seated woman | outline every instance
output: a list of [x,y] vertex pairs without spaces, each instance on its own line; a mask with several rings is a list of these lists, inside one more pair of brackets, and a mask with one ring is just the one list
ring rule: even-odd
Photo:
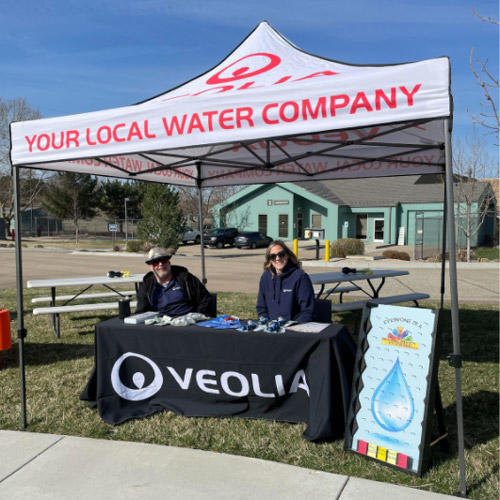
[[314,293],[311,281],[308,275],[300,268],[300,264],[295,254],[281,240],[274,240],[269,246],[266,251],[264,267],[264,272],[260,280],[259,291],[257,303],[257,312],[259,317],[265,317],[271,319],[277,319],[281,316],[287,319],[302,322],[312,321],[314,305]]

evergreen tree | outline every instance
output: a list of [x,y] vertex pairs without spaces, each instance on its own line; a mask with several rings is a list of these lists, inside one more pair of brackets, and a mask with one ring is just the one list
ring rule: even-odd
[[130,219],[136,219],[141,217],[139,205],[142,194],[140,191],[139,184],[135,182],[125,182],[117,180],[109,180],[101,184],[101,189],[100,208],[107,217],[112,220],[116,219],[120,220],[120,232],[123,232],[122,225],[122,221],[125,216],[125,199],[128,198],[127,207],[127,217]]
[[142,206],[142,221],[139,222],[138,229],[138,234],[139,238],[156,246],[177,248],[179,243],[179,239],[184,223],[184,218],[181,210],[179,206],[179,193],[166,185],[154,183],[146,185]]
[[47,191],[42,203],[47,212],[56,217],[63,219],[72,219],[75,229],[75,236],[76,242],[78,245],[79,229],[78,223],[80,219],[87,219],[95,216],[99,205],[99,198],[98,183],[97,179],[87,174],[83,174],[70,172],[60,172],[55,175],[50,183],[47,184]]

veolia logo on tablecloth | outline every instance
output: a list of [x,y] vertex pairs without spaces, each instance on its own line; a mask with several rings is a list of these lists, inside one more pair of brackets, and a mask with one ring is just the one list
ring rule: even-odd
[[[186,391],[196,386],[201,391],[208,394],[218,394],[223,393],[232,397],[245,397],[249,395],[265,398],[275,398],[295,393],[300,389],[310,396],[310,392],[305,372],[302,368],[295,372],[290,383],[286,383],[282,374],[277,374],[265,377],[256,373],[245,374],[235,371],[227,371],[219,372],[209,369],[195,369],[190,367],[180,370],[172,366],[165,366],[171,377],[171,382],[175,382],[180,389]],[[153,396],[162,388],[164,377],[158,365],[146,356],[137,353],[127,352],[119,357],[114,364],[111,373],[111,381],[113,389],[121,398],[133,401],[141,401]],[[136,371],[131,374],[131,380],[124,382],[120,375],[120,369],[125,360],[132,357],[138,358],[146,362],[149,366],[144,366],[144,371],[153,370],[153,380],[145,387],[146,375],[141,371]],[[269,392],[264,391],[263,384],[267,387]],[[129,386],[133,384],[135,388]]]
[[[140,401],[149,398],[158,392],[161,388],[163,384],[163,376],[158,366],[151,360],[145,356],[136,353],[128,352],[118,358],[114,364],[111,373],[111,381],[113,388],[118,395],[125,399],[133,401]],[[133,374],[132,379],[136,389],[124,385],[120,378],[120,368],[123,362],[130,357],[135,357],[143,360],[153,369],[154,377],[151,383],[144,387],[145,377],[143,373],[138,371]]]

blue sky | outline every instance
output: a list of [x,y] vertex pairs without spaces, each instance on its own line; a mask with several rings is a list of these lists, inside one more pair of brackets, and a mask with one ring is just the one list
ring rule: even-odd
[[[482,22],[473,15],[472,9],[498,20],[498,0],[354,0],[348,4],[334,0],[304,1],[293,0],[241,2],[237,0],[171,0],[51,1],[3,0],[0,36],[0,97],[4,99],[24,97],[46,117],[70,114],[129,105],[169,89],[203,72],[217,63],[261,21],[266,20],[292,42],[307,52],[350,63],[379,64],[411,61],[448,55],[452,65],[452,88],[455,104],[454,131],[457,138],[472,133],[472,121],[466,111],[479,112],[482,94],[469,68],[469,55],[472,47],[479,58],[488,59],[490,72],[498,76],[498,27]],[[490,152],[498,158],[493,136],[485,137]]]

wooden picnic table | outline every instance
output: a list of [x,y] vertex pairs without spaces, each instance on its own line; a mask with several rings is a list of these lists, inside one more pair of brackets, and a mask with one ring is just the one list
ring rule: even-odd
[[[107,297],[124,298],[137,293],[138,287],[145,274],[132,274],[126,277],[109,277],[107,275],[84,277],[60,278],[51,279],[31,280],[26,283],[27,288],[51,288],[51,293],[50,297],[39,297],[32,299],[32,303],[45,302],[49,302],[51,306],[32,309],[34,314],[51,314],[51,320],[52,328],[56,337],[60,338],[60,321],[59,314],[66,312],[92,311],[118,308],[118,302],[106,302],[79,304],[69,304],[78,299],[103,298]],[[78,292],[67,295],[57,295],[57,289],[62,287],[83,287]],[[111,292],[87,293],[84,292],[97,285],[102,285]],[[116,289],[116,286],[133,283],[135,288],[133,291],[125,291]],[[60,305],[56,305],[56,301],[65,301]]]
[[[321,273],[309,274],[313,285],[321,285],[320,289],[317,293],[317,298],[326,298],[333,293],[340,291],[342,283],[349,283],[353,286],[348,291],[358,290],[362,292],[372,299],[378,298],[381,290],[387,278],[408,275],[410,271],[402,270],[387,270],[375,269],[367,273],[358,272],[354,273],[343,273],[342,271]],[[325,292],[325,286],[327,284],[332,284],[333,286]],[[362,287],[364,281],[369,287],[369,291]],[[380,283],[376,284],[372,281],[380,279]],[[321,296],[324,292],[326,296]]]

